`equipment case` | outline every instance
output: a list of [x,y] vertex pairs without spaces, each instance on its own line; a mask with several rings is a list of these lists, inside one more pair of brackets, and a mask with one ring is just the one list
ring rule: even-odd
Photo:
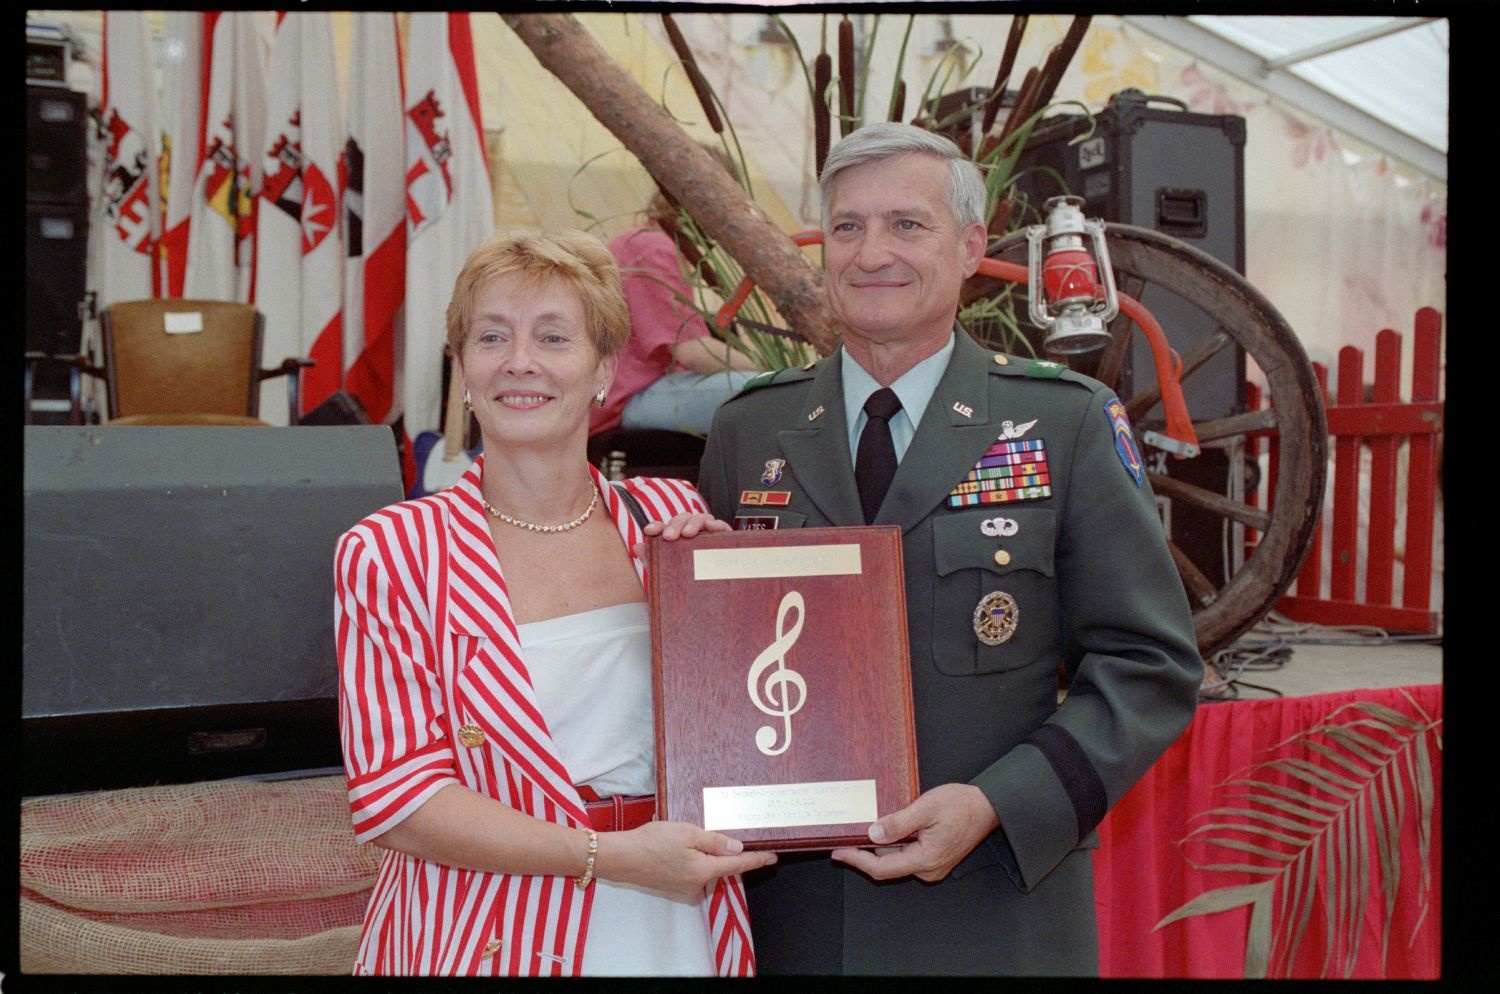
[[[1015,166],[1016,188],[1025,197],[1018,220],[1023,226],[1039,222],[1045,200],[1064,193],[1083,197],[1086,217],[1153,230],[1201,250],[1243,275],[1245,266],[1244,148],[1247,130],[1243,116],[1193,113],[1179,100],[1129,89],[1116,93],[1092,121],[1085,114],[1064,114],[1040,120]],[[1182,382],[1184,398],[1194,423],[1245,412],[1246,359],[1242,347],[1225,347]],[[1163,510],[1166,531],[1203,572],[1217,581],[1232,571],[1232,544],[1224,537],[1225,520],[1208,511],[1185,505]],[[1217,330],[1214,320],[1161,286],[1149,285],[1142,290],[1123,285],[1158,319],[1172,348],[1181,356]],[[1190,460],[1167,459],[1154,470],[1235,499],[1242,493],[1246,468],[1240,449],[1207,448]],[[1115,387],[1122,400],[1133,396],[1135,384],[1155,384],[1156,376],[1150,349],[1138,332],[1133,338]],[[1137,429],[1163,427],[1163,410],[1159,403],[1139,417]]]

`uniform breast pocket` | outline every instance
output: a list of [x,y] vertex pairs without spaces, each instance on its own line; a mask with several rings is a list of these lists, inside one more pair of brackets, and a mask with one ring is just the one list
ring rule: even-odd
[[935,666],[948,675],[969,675],[1014,670],[1041,661],[1056,664],[1058,613],[1054,577],[1055,512],[1048,507],[999,510],[988,509],[968,511],[938,518],[933,523],[934,556],[937,576],[933,587],[932,632]]

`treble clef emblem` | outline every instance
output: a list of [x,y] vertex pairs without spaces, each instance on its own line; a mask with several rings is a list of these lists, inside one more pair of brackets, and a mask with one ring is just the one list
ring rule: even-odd
[[[750,698],[757,708],[767,715],[781,719],[785,736],[779,747],[775,745],[778,735],[777,730],[770,725],[760,726],[755,735],[756,746],[764,755],[773,756],[783,753],[791,744],[791,717],[803,707],[806,699],[806,684],[800,674],[786,667],[785,656],[799,636],[803,624],[804,602],[799,592],[789,591],[780,602],[777,618],[777,638],[755,658],[748,672],[747,687]],[[786,619],[794,612],[793,619],[789,628]]]

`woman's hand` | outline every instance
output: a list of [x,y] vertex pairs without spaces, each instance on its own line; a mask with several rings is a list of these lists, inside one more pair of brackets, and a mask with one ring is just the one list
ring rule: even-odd
[[648,522],[643,529],[647,536],[661,536],[664,540],[673,541],[679,538],[692,538],[701,531],[707,533],[731,531],[729,524],[706,513],[694,512],[679,514],[664,522]]
[[[700,512],[677,514],[665,522],[652,521],[646,524],[643,530],[647,537],[659,536],[666,541],[674,541],[680,538],[691,538],[700,533],[726,532],[732,530],[729,524],[706,513]],[[645,557],[645,542],[636,545],[635,555],[638,560]]]
[[680,899],[699,898],[706,887],[719,877],[747,872],[774,863],[777,855],[772,852],[746,852],[739,840],[680,822],[651,822],[629,831],[600,833],[595,874],[602,878],[646,887]]

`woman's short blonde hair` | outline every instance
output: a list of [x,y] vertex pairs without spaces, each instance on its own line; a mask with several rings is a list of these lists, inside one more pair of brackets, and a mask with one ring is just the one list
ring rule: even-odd
[[616,261],[601,240],[581,231],[559,232],[526,231],[496,235],[473,250],[455,281],[446,316],[447,343],[453,355],[460,356],[468,334],[476,291],[490,280],[515,272],[523,274],[522,287],[530,290],[554,278],[564,281],[578,296],[583,305],[587,327],[600,358],[618,355],[630,333],[630,320]]

